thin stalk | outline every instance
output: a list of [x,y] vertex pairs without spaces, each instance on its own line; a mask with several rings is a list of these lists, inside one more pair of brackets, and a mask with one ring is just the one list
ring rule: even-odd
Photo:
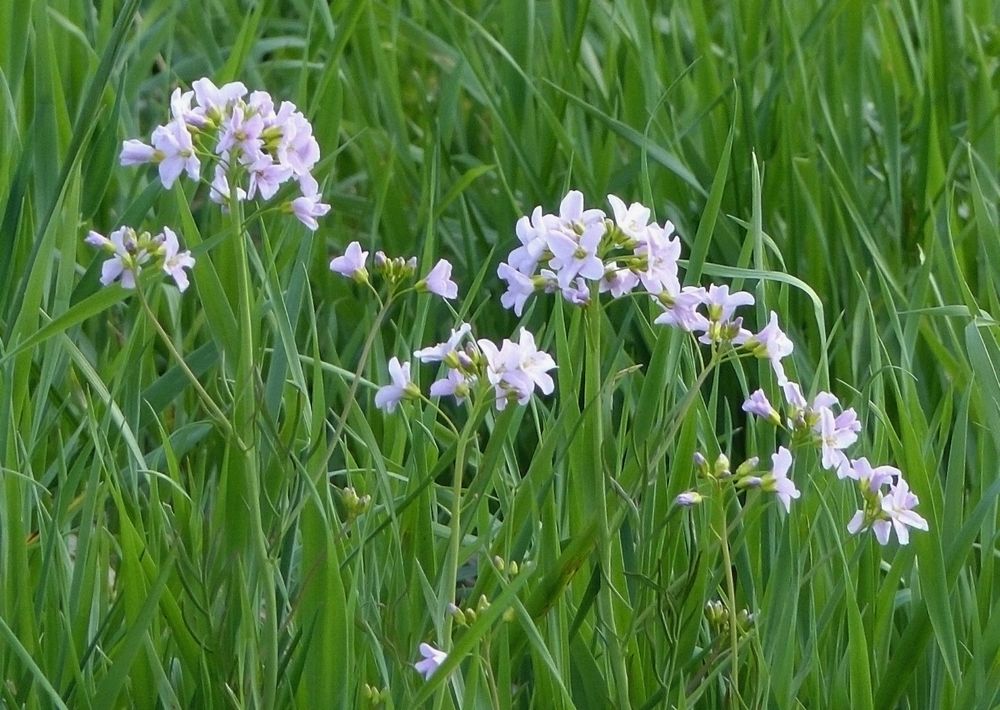
[[137,292],[142,308],[170,354],[192,385],[203,404],[207,409],[209,413],[226,434],[236,440],[241,449],[245,447],[239,436],[227,418],[188,366],[186,361],[156,317],[148,303],[142,288],[137,288]]
[[608,633],[607,645],[617,696],[617,708],[630,708],[628,675],[619,639],[614,611],[614,602],[612,586],[612,549],[611,532],[608,521],[607,494],[601,446],[603,430],[603,409],[600,401],[596,401],[601,395],[602,384],[601,369],[601,337],[602,313],[599,296],[595,287],[592,291],[590,304],[585,311],[586,332],[585,391],[585,401],[594,403],[587,415],[584,425],[584,434],[589,450],[589,469],[591,490],[595,492],[593,514],[597,516],[599,553],[599,563],[607,581],[601,587],[598,599],[598,608]]
[[253,434],[256,401],[254,324],[251,311],[249,262],[246,241],[248,237],[243,228],[243,207],[240,201],[230,196],[230,222],[237,254],[237,281],[240,334],[240,351],[237,364],[234,415],[237,431],[251,431],[250,442],[240,442],[239,446],[245,466],[244,481],[247,485],[245,498],[249,508],[253,549],[256,556],[266,618],[261,631],[263,649],[262,668],[263,677],[261,701],[264,707],[274,707],[277,686],[279,658],[278,647],[278,614],[273,566],[269,554],[260,501],[261,489],[256,447],[256,438]]
[[717,486],[718,516],[718,529],[714,531],[721,544],[727,592],[727,607],[729,618],[731,657],[730,667],[731,671],[730,708],[739,708],[738,696],[739,690],[738,641],[737,613],[736,608],[735,585],[732,570],[732,564],[726,511],[725,494],[721,486]]

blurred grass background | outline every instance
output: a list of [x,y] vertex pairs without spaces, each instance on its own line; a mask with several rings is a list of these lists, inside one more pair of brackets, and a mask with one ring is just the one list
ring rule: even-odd
[[[324,455],[374,312],[357,289],[326,271],[328,258],[352,240],[395,254],[450,257],[482,337],[507,337],[517,322],[499,307],[495,266],[512,246],[516,217],[577,187],[597,206],[608,192],[643,201],[678,226],[694,278],[737,278],[777,311],[796,342],[795,369],[802,382],[829,387],[866,419],[866,454],[904,469],[932,526],[905,550],[845,535],[851,492],[799,467],[804,496],[788,519],[749,510],[734,536],[740,597],[759,620],[741,653],[741,702],[750,707],[989,707],[1000,689],[1000,618],[995,587],[1000,403],[1000,234],[999,7],[987,0],[917,3],[898,0],[683,2],[316,2],[8,0],[0,3],[0,564],[0,693],[7,705],[78,707],[356,706],[365,702],[362,683],[387,689],[386,705],[408,708],[422,688],[441,707],[713,707],[725,702],[728,658],[700,614],[720,586],[708,510],[687,518],[669,510],[671,497],[691,483],[690,452],[774,447],[764,431],[745,431],[732,414],[755,371],[725,377],[703,392],[664,463],[651,455],[693,376],[694,355],[682,341],[645,326],[644,308],[614,303],[603,322],[606,375],[640,363],[643,369],[606,385],[603,461],[626,490],[650,477],[615,531],[608,570],[572,547],[588,504],[573,478],[585,464],[572,396],[486,421],[470,455],[462,557],[469,599],[490,595],[494,611],[458,636],[475,657],[427,687],[410,667],[422,639],[445,645],[443,573],[455,443],[426,409],[398,418],[371,417],[369,381],[383,381],[385,359],[446,336],[442,312],[426,296],[404,305],[383,333],[332,460]],[[282,216],[268,216],[254,240],[259,263],[252,303],[262,326],[257,419],[263,511],[282,615],[260,623],[261,569],[240,554],[242,539],[225,504],[223,439],[132,297],[99,290],[97,261],[81,241],[88,228],[173,225],[211,271],[183,298],[163,287],[151,297],[155,313],[214,397],[229,402],[238,279],[226,266],[221,217],[192,186],[164,195],[151,174],[117,167],[119,144],[165,120],[169,92],[202,76],[239,81],[297,103],[311,120],[325,158],[316,172],[334,209],[314,236]],[[559,365],[559,392],[582,388],[583,322],[579,314],[540,298],[524,320],[541,330]],[[374,498],[373,509],[352,521],[337,491],[348,483]],[[511,577],[486,567],[491,556],[534,561],[533,571]],[[612,625],[593,602],[602,583],[619,592]],[[278,665],[263,662],[273,644]]]

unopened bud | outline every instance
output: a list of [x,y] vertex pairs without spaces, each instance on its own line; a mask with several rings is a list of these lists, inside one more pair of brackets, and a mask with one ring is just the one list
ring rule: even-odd
[[683,492],[675,498],[675,504],[682,507],[692,507],[702,502],[703,496],[696,491],[692,490],[690,491]]
[[730,462],[728,458],[725,454],[720,454],[714,463],[713,472],[716,477],[721,478],[728,476],[730,473]]
[[759,463],[759,457],[754,456],[744,461],[737,469],[735,474],[739,477],[744,476],[749,474],[756,469]]

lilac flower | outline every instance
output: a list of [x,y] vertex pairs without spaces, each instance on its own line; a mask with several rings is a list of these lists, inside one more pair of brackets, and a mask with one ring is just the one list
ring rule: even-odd
[[292,168],[296,175],[301,176],[308,175],[320,157],[319,145],[313,136],[311,124],[291,102],[283,101],[271,124],[280,130],[281,137],[276,149],[278,161]]
[[888,465],[873,467],[865,456],[851,462],[844,472],[847,477],[854,479],[865,485],[870,493],[878,493],[884,484],[892,484],[893,480],[901,480],[902,474],[899,469]]
[[[835,418],[831,409],[824,406],[819,412],[819,421],[818,425],[822,455],[821,463],[826,470],[836,470],[838,478],[843,478],[847,476],[850,469],[849,461],[843,451],[857,440],[857,431],[861,428],[852,409],[848,410]],[[853,427],[857,423],[857,430]]]
[[780,423],[780,417],[778,413],[771,404],[762,389],[758,389],[743,403],[742,408],[744,412],[756,415],[762,418],[770,421],[776,425]]
[[419,350],[414,353],[415,357],[424,363],[445,361],[452,367],[458,364],[458,346],[462,339],[471,332],[471,327],[469,323],[463,322],[457,329],[453,329],[448,339],[444,342],[437,345]]
[[512,251],[508,257],[509,264],[519,272],[530,275],[535,271],[539,260],[547,248],[547,238],[550,226],[554,219],[551,215],[543,215],[542,208],[537,205],[530,216],[522,216],[515,225],[515,232],[522,245]]
[[155,148],[139,140],[131,139],[123,142],[120,157],[120,164],[123,166],[131,166],[151,163],[155,161],[157,152]]
[[187,91],[183,93],[179,87],[172,92],[170,102],[170,111],[172,118],[182,122],[193,128],[200,129],[206,125],[206,120],[203,109],[192,109],[191,103],[194,96],[194,91]]
[[459,403],[465,400],[468,396],[472,386],[477,379],[473,376],[467,375],[456,369],[449,369],[445,378],[435,381],[431,386],[429,392],[431,397],[435,397],[454,396]]
[[688,332],[703,331],[709,329],[709,322],[697,309],[703,303],[705,292],[702,287],[686,287],[678,293],[670,293],[665,290],[659,293],[654,300],[665,310],[653,320],[655,324],[676,327]]
[[191,136],[185,123],[174,119],[164,126],[157,127],[152,134],[152,145],[157,150],[153,161],[158,162],[159,177],[165,189],[170,189],[182,172],[186,172],[189,178],[198,180],[200,172],[200,161],[195,152]]
[[655,224],[650,224],[644,233],[644,237],[635,248],[634,253],[644,263],[638,274],[644,287],[650,294],[660,294],[664,292],[675,296],[681,290],[678,274],[678,260],[682,251],[679,238],[669,239],[674,229],[672,223],[668,222],[662,228]]
[[215,148],[216,154],[235,154],[241,156],[241,161],[248,164],[253,163],[265,157],[262,152],[263,142],[261,135],[264,128],[264,121],[263,117],[255,113],[248,114],[242,105],[236,104],[231,109],[228,114],[221,122],[219,139]]
[[554,257],[548,263],[557,276],[560,287],[565,288],[578,276],[596,280],[604,276],[604,263],[597,255],[597,248],[604,234],[603,224],[597,223],[589,226],[576,239],[562,232],[554,232],[549,235],[548,243]]
[[574,282],[560,289],[563,297],[566,301],[574,305],[583,306],[590,302],[590,290],[588,284],[582,277],[578,277]]
[[853,535],[868,527],[872,529],[880,545],[888,544],[890,533],[894,530],[901,545],[906,545],[909,541],[909,528],[927,531],[929,527],[927,520],[912,509],[920,502],[916,495],[911,493],[907,482],[900,477],[896,484],[891,486],[888,494],[876,493],[878,500],[878,509],[873,515],[859,509],[848,524],[847,530]]
[[538,350],[533,335],[522,327],[518,344],[505,338],[500,350],[489,340],[479,340],[478,344],[487,362],[487,377],[495,392],[497,410],[503,410],[510,399],[515,399],[521,405],[526,404],[536,386],[545,394],[550,394],[554,388],[553,378],[546,373],[557,366],[547,353]]
[[141,270],[141,266],[149,260],[150,256],[147,250],[139,245],[138,237],[132,227],[122,227],[112,232],[107,238],[92,230],[85,239],[87,243],[111,253],[111,257],[103,262],[100,282],[105,286],[109,286],[118,280],[123,288],[134,289],[136,285],[136,278]]
[[448,654],[433,647],[426,643],[420,643],[419,650],[424,659],[414,664],[414,668],[428,680],[447,659]]
[[[213,181],[210,186],[209,197],[212,201],[223,206],[227,205],[232,196],[230,184],[227,176],[225,164],[220,163],[215,166]],[[235,198],[237,202],[243,202],[247,197],[247,193],[243,188],[238,186],[236,190]]]
[[366,262],[369,252],[363,251],[359,242],[353,241],[348,245],[344,255],[333,258],[328,267],[334,272],[362,283],[367,280]]
[[585,200],[582,192],[575,190],[570,190],[560,202],[559,215],[555,219],[556,225],[566,231],[580,233],[591,226],[602,223],[605,217],[605,213],[598,209],[584,209]]
[[790,511],[791,500],[799,498],[801,494],[787,474],[792,464],[792,457],[790,451],[784,447],[779,447],[778,452],[772,455],[773,470],[761,478],[763,490],[776,493],[776,494],[788,513]]
[[422,287],[431,293],[450,300],[456,298],[458,294],[458,288],[456,283],[451,280],[452,265],[446,259],[440,259],[424,280],[418,283],[418,287]]
[[777,378],[778,384],[781,385],[788,381],[781,360],[792,353],[794,346],[792,342],[779,327],[777,314],[771,310],[769,323],[759,332],[747,340],[744,345],[759,357],[767,358],[770,362]]
[[619,298],[635,289],[640,283],[639,277],[630,269],[626,268],[621,268],[617,262],[605,263],[605,273],[599,284],[599,292],[602,293],[610,291],[613,298]]
[[240,82],[230,82],[218,88],[208,77],[193,81],[192,86],[201,114],[216,121],[233,104],[247,93],[245,85]]
[[742,318],[734,318],[735,310],[739,307],[754,304],[754,297],[746,292],[737,292],[730,295],[728,285],[718,286],[712,283],[705,293],[703,302],[708,308],[708,316],[709,326],[703,336],[698,339],[705,344],[728,342],[734,345],[739,345],[746,342],[752,335],[748,330],[742,328]]
[[410,362],[401,365],[397,357],[393,357],[389,360],[388,367],[391,383],[378,389],[375,396],[375,406],[390,413],[394,412],[400,401],[408,397],[419,397],[419,390],[412,381],[410,373]]
[[322,203],[318,194],[312,194],[310,195],[303,195],[293,200],[290,204],[290,208],[296,217],[301,222],[312,231],[316,231],[319,225],[315,218],[325,216],[331,209],[330,204]]
[[174,280],[180,292],[184,292],[189,286],[188,276],[184,269],[193,267],[196,261],[191,255],[190,251],[180,251],[179,243],[176,234],[169,227],[164,227],[162,232],[163,270]]
[[521,316],[527,298],[534,293],[536,288],[534,280],[507,263],[500,263],[497,271],[498,277],[508,283],[507,291],[501,295],[501,303],[505,308],[512,309],[517,316]]
[[247,199],[253,199],[258,192],[264,200],[271,199],[277,192],[282,184],[290,178],[292,174],[291,168],[274,162],[267,155],[261,154],[249,167],[248,174],[249,178],[246,193]]
[[651,214],[650,209],[636,202],[626,207],[625,202],[613,194],[606,196],[612,208],[616,225],[622,233],[634,240],[642,240],[648,227]]

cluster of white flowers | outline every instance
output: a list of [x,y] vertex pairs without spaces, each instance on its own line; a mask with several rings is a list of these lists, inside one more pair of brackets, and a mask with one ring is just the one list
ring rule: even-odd
[[311,124],[291,102],[284,101],[276,108],[272,97],[265,91],[249,92],[242,82],[234,82],[218,87],[209,79],[203,78],[193,82],[191,91],[175,90],[170,98],[171,116],[169,122],[153,129],[150,144],[134,139],[124,141],[120,157],[121,165],[156,164],[163,187],[169,189],[182,173],[196,181],[201,179],[202,160],[215,164],[209,198],[224,205],[232,197],[240,201],[255,198],[272,199],[283,184],[295,179],[301,194],[285,203],[283,209],[292,213],[312,231],[318,228],[317,218],[329,213],[330,206],[322,202],[317,183],[311,172],[320,157],[319,146],[313,135]]
[[[909,528],[928,530],[928,521],[913,510],[920,500],[911,491],[900,470],[889,465],[872,467],[867,458],[850,459],[844,451],[856,442],[862,427],[853,407],[839,412],[839,398],[828,392],[820,392],[810,402],[804,397],[798,384],[789,380],[783,385],[786,413],[785,424],[795,439],[818,446],[823,469],[834,471],[839,479],[851,479],[856,481],[864,503],[847,525],[852,535],[866,529],[872,530],[880,544],[886,545],[893,529],[901,545],[909,542]],[[757,390],[743,403],[743,410],[780,425],[782,419],[762,390]]]
[[106,237],[95,231],[90,231],[84,241],[90,245],[100,249],[111,256],[102,265],[101,284],[108,286],[117,281],[126,289],[135,289],[136,281],[143,267],[159,267],[174,280],[181,293],[189,286],[188,274],[183,270],[191,268],[196,263],[189,251],[181,251],[176,234],[166,226],[160,234],[152,235],[148,232],[137,233],[132,227],[123,226]]
[[651,210],[638,203],[627,205],[615,195],[608,195],[613,220],[600,209],[586,209],[580,191],[570,191],[562,200],[558,214],[544,214],[540,206],[518,220],[515,230],[520,243],[498,267],[498,276],[508,284],[500,302],[520,316],[528,297],[537,292],[558,293],[575,305],[588,304],[594,282],[599,293],[609,292],[614,299],[639,291],[646,294],[663,310],[653,322],[698,334],[700,343],[740,347],[770,361],[780,385],[787,380],[781,360],[793,351],[792,341],[780,330],[776,314],[772,312],[768,324],[755,334],[743,327],[743,319],[735,314],[738,307],[754,305],[754,295],[744,292],[731,293],[727,285],[681,286],[678,262],[682,248],[671,221],[661,225],[650,221]]
[[[439,362],[447,367],[447,375],[431,384],[429,392],[432,397],[452,396],[460,402],[468,398],[477,382],[487,382],[491,388],[496,408],[503,411],[510,402],[526,405],[536,387],[544,394],[552,394],[554,382],[548,371],[556,367],[554,360],[546,352],[538,350],[533,334],[522,328],[517,343],[505,338],[499,347],[487,339],[472,339],[470,323],[462,323],[445,342],[416,351],[413,355],[423,363]],[[401,399],[420,397],[420,391],[412,381],[409,363],[401,364],[394,356],[388,364],[391,384],[381,387],[376,394],[375,405],[392,413]]]
[[[369,283],[369,272],[367,268],[368,252],[363,250],[359,242],[355,241],[349,244],[344,254],[333,258],[329,265],[330,271],[363,284]],[[373,259],[375,273],[379,275],[394,288],[406,285],[416,272],[417,262],[416,257],[404,258],[400,257],[390,258],[381,251],[377,251]],[[415,290],[435,294],[447,300],[455,299],[459,293],[457,285],[451,278],[452,264],[444,259],[440,259],[425,277],[413,284]]]
[[[546,395],[554,390],[554,383],[548,371],[557,366],[549,354],[538,350],[532,333],[522,328],[517,343],[505,338],[499,347],[487,339],[475,339],[471,336],[472,326],[468,323],[461,323],[444,342],[415,351],[414,356],[422,363],[442,363],[447,369],[447,375],[431,384],[430,397],[454,396],[459,403],[468,398],[477,382],[486,382],[491,388],[497,410],[503,410],[511,400],[523,405],[528,402],[536,387]],[[406,290],[428,292],[449,300],[458,297],[458,286],[451,278],[452,264],[441,258],[424,278],[412,283],[417,267],[417,259],[400,257],[390,258],[380,251],[375,253],[373,270],[398,294]],[[377,390],[375,401],[376,407],[392,413],[403,399],[421,397],[420,389],[412,382],[410,362],[402,363],[394,356],[388,363],[390,383]],[[344,254],[331,259],[330,268],[333,272],[362,284],[370,284],[369,255],[356,240],[348,245]]]
[[[886,465],[873,470],[864,459],[850,459],[844,451],[857,441],[861,425],[853,408],[838,412],[839,402],[831,393],[821,392],[810,402],[805,399],[799,385],[788,378],[782,361],[795,350],[792,341],[780,328],[777,314],[771,311],[767,324],[755,333],[745,328],[737,309],[756,303],[752,293],[730,291],[728,285],[682,286],[678,263],[682,248],[671,221],[660,225],[651,221],[651,209],[635,202],[630,205],[612,194],[607,197],[613,212],[610,218],[600,209],[586,209],[582,193],[573,190],[562,199],[558,214],[545,214],[540,206],[518,220],[515,230],[520,244],[497,269],[498,276],[508,284],[500,302],[521,316],[528,297],[537,292],[559,293],[569,302],[580,305],[588,303],[594,290],[619,298],[638,291],[646,293],[662,310],[653,322],[694,333],[699,342],[717,347],[731,347],[769,361],[788,406],[787,426],[798,441],[812,441],[820,447],[822,467],[857,481],[865,502],[848,526],[852,533],[871,528],[882,545],[894,528],[902,545],[908,543],[908,527],[927,530],[927,521],[913,510],[918,501],[897,469]],[[715,479],[730,478],[739,488],[754,487],[775,493],[787,510],[800,493],[788,475],[792,465],[792,453],[782,445],[772,456],[772,469],[761,472],[756,456],[731,473],[727,458],[721,457],[712,471],[702,457],[698,466]],[[743,404],[743,409],[781,427],[782,419],[762,390],[757,390]],[[703,497],[695,490],[680,494],[676,502],[686,506],[697,504]]]

